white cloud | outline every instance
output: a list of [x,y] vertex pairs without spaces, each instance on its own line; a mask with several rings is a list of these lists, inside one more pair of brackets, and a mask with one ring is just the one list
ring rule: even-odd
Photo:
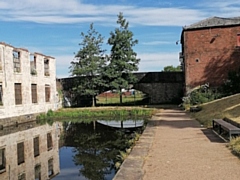
[[163,26],[167,25],[172,26],[180,26],[194,22],[201,19],[205,14],[198,10],[179,8],[149,8],[130,6],[96,5],[84,4],[76,0],[68,0],[67,2],[60,0],[41,0],[43,1],[35,0],[36,1],[28,0],[17,1],[13,0],[10,0],[0,4],[0,19],[7,21],[25,21],[41,23],[61,23],[100,22],[109,24],[116,21],[116,17],[119,12],[123,12],[126,17],[132,24],[146,25],[153,26],[151,25]]
[[162,53],[150,53],[138,54],[138,58],[142,59],[141,60],[139,66],[139,70],[140,72],[144,72],[149,71],[147,72],[156,71],[160,71],[166,66],[167,66],[171,65],[176,66],[180,64],[178,58],[178,52],[168,53],[164,53],[164,52]]
[[[170,53],[162,52],[164,53],[143,53],[138,54],[138,58],[142,59],[141,60],[139,64],[139,72],[143,72],[160,71],[166,66],[167,66],[171,65],[176,66],[180,64],[178,58],[178,52],[174,52]],[[57,76],[58,78],[69,77],[69,72],[70,62],[73,60],[74,56],[69,56],[56,56],[55,59],[56,57]]]
[[205,3],[202,3],[198,6],[202,8],[202,11],[205,11],[208,15],[209,16],[229,17],[238,17],[240,16],[239,12],[240,4],[240,0],[230,0],[226,1],[218,0],[214,0],[210,1],[206,1]]
[[234,16],[239,16],[239,8],[240,0],[230,1],[215,0],[211,1],[207,1],[203,4],[200,5],[201,9],[197,9],[182,7],[176,7],[172,6],[168,8],[131,6],[117,5],[101,5],[85,4],[78,0],[70,0],[66,1],[58,0],[23,0],[19,1],[13,0],[7,0],[9,1],[0,2],[0,20],[9,21],[25,21],[41,23],[83,23],[98,22],[103,24],[113,24],[116,20],[117,13],[122,11],[131,24],[153,26],[182,26],[190,24],[208,17],[218,15],[225,17]]
[[152,41],[150,42],[142,42],[143,45],[159,45],[172,44],[172,42],[168,41]]

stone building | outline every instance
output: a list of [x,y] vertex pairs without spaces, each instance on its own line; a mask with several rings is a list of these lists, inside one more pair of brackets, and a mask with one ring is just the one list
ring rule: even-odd
[[56,75],[55,58],[38,53],[31,53],[26,49],[20,48],[16,48],[12,46],[5,43],[0,43],[0,124],[2,124],[4,118],[17,117],[24,116],[29,118],[31,115],[39,113],[46,112],[51,109],[56,110],[59,104],[58,102],[59,100],[56,88]]
[[59,141],[62,125],[58,123],[55,123],[51,126],[47,124],[39,126],[35,121],[27,123],[19,124],[19,126],[10,126],[3,128],[0,132],[0,179],[5,180],[9,179],[14,180],[28,180],[39,179],[45,180],[50,179],[59,174],[60,170],[59,153],[58,154],[59,146]]
[[180,60],[183,66],[185,74],[185,89],[187,93],[192,89],[200,85],[209,84],[210,87],[216,87],[224,83],[228,75],[229,71],[235,70],[240,67],[240,17],[232,18],[228,18],[212,17],[191,25],[183,27],[181,37],[182,51],[180,54]]

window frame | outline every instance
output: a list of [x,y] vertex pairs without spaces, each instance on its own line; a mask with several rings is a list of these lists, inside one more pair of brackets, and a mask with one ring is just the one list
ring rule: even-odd
[[44,58],[44,76],[50,76],[50,72],[49,63],[49,59],[48,58]]
[[14,50],[13,51],[13,69],[15,73],[21,73],[21,55],[20,51]]
[[54,147],[53,146],[52,135],[50,131],[48,134],[47,132],[47,149],[50,150]]
[[40,141],[39,136],[35,136],[37,137],[34,137],[33,142],[34,156],[35,157],[39,156],[40,154]]
[[32,103],[38,103],[37,89],[37,84],[31,84],[31,91]]
[[14,85],[15,99],[15,104],[17,105],[21,105],[22,103],[22,84],[20,83],[15,83]]
[[2,173],[6,171],[6,155],[5,151],[6,151],[5,147],[1,147],[0,150],[1,161],[0,162],[0,173]]
[[[41,164],[36,164],[34,168],[34,176],[35,178],[33,179],[37,180],[41,180]],[[39,169],[38,170],[38,168],[39,168]]]
[[25,158],[24,155],[25,157],[24,150],[24,142],[20,142],[18,143],[17,144],[17,161],[18,165],[19,165],[25,162]]
[[48,161],[48,176],[49,178],[53,176],[54,174],[54,163],[53,158],[50,158]]
[[50,85],[45,85],[45,102],[50,102],[51,94],[51,90]]

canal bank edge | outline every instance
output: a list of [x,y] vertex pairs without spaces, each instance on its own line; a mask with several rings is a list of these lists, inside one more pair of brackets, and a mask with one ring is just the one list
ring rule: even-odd
[[[157,126],[156,125],[157,121],[153,120],[155,119],[155,115],[154,114],[150,120],[149,120],[147,125],[143,133],[140,137],[140,138],[136,143],[132,150],[126,159],[125,159],[117,173],[113,179],[114,180],[124,180],[128,179],[135,180],[141,180],[143,177],[144,173],[143,168],[144,162],[152,145]],[[158,113],[160,112],[156,112],[156,114]]]

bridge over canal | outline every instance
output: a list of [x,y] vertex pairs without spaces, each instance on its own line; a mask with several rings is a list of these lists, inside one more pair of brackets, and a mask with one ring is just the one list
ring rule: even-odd
[[[171,103],[180,100],[183,95],[184,85],[184,76],[183,72],[137,72],[133,74],[137,77],[138,80],[137,83],[133,84],[133,88],[137,90],[141,91],[149,96],[149,103],[152,104]],[[64,78],[58,80],[62,83],[63,90],[65,92],[70,90],[73,84],[74,77],[68,77],[70,78]]]

